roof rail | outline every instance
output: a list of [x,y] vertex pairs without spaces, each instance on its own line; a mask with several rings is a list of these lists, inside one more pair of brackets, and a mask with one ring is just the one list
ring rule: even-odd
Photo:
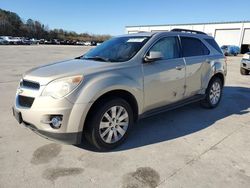
[[199,31],[193,30],[183,29],[175,28],[177,29],[172,29],[171,32],[183,32],[188,33],[197,34],[208,35],[206,33]]

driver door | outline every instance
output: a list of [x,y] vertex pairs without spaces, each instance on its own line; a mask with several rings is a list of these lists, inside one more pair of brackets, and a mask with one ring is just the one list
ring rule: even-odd
[[144,79],[144,110],[147,111],[152,109],[170,104],[178,101],[184,98],[185,89],[184,84],[185,86],[185,63],[183,59],[180,54],[180,47],[178,37],[164,37],[157,41],[151,48],[146,55],[150,54],[151,51],[158,52],[162,53],[163,58],[152,62],[148,62],[143,64]]

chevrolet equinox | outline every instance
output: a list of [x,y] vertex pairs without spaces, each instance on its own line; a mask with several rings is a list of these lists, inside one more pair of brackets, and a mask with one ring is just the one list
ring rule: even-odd
[[115,37],[92,49],[82,56],[74,59],[38,67],[30,70],[23,75],[18,88],[13,109],[13,114],[19,123],[24,125],[43,137],[72,144],[80,144],[84,137],[99,150],[109,150],[119,145],[126,139],[131,128],[137,120],[146,117],[191,103],[200,101],[205,108],[215,108],[220,102],[226,74],[226,62],[223,53],[213,38],[202,32],[190,30],[176,29],[169,32],[131,34]]

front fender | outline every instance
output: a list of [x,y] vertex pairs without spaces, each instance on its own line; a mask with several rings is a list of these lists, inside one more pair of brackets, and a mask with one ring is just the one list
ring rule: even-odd
[[97,75],[89,77],[84,80],[84,82],[86,82],[80,90],[73,95],[68,98],[71,102],[78,103],[92,103],[96,101],[99,97],[108,92],[116,90],[123,90],[128,92],[134,96],[138,104],[138,108],[139,112],[141,112],[143,101],[143,82],[142,77],[141,79],[139,75],[135,75],[135,77],[130,77],[125,74],[112,73],[109,73],[105,74],[100,74],[98,77]]

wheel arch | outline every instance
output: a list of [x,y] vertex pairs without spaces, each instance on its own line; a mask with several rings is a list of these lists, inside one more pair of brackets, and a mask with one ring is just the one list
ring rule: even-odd
[[219,78],[222,82],[223,87],[225,83],[225,77],[223,73],[222,72],[218,72],[214,74],[209,81],[209,83],[215,78]]
[[224,67],[223,67],[221,63],[214,63],[213,66],[211,66],[210,70],[203,76],[202,81],[202,92],[200,93],[204,94],[206,91],[207,87],[208,87],[210,82],[215,78],[217,77],[218,78],[222,81],[222,86],[226,85],[225,84],[226,76],[226,71]]
[[117,90],[112,90],[105,93],[100,96],[94,101],[89,110],[86,116],[86,118],[84,124],[83,130],[87,128],[87,126],[85,126],[87,123],[91,115],[93,115],[95,107],[99,105],[99,104],[108,100],[112,98],[121,98],[128,102],[131,107],[131,108],[133,112],[134,117],[134,121],[136,121],[138,120],[139,108],[138,103],[134,95],[128,91],[120,89],[115,89]]

